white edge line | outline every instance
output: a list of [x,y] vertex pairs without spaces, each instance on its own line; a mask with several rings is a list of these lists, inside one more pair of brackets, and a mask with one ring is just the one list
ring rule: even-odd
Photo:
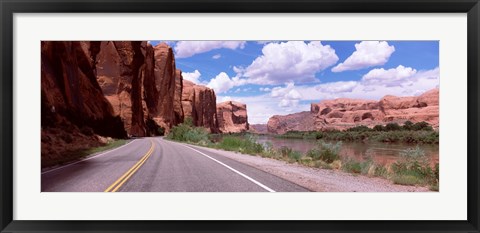
[[106,154],[117,150],[124,147],[137,140],[138,139],[133,139],[133,140],[121,146],[104,152],[97,155],[80,160],[66,165],[42,172],[41,173],[42,175],[48,173],[61,169],[65,168],[78,163],[92,159]]
[[254,183],[266,190],[270,192],[276,192],[276,191],[259,182],[252,178],[246,175],[231,167],[219,161],[204,153],[193,148],[189,146],[184,145],[179,143],[181,145],[195,151],[208,158],[222,165],[236,173],[240,175]]

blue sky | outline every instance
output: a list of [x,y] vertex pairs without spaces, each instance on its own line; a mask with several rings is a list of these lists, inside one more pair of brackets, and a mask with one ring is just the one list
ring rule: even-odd
[[[340,98],[379,99],[386,95],[407,96],[418,95],[426,91],[439,86],[439,41],[166,41],[174,49],[177,68],[183,71],[183,78],[201,85],[205,85],[215,90],[218,102],[233,100],[246,103],[250,124],[266,123],[271,115],[282,115],[309,110],[312,102],[316,103],[326,99]],[[162,41],[150,41],[153,46]]]

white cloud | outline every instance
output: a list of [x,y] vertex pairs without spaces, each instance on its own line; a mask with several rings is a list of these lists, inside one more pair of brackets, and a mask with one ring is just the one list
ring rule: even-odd
[[182,75],[183,79],[190,81],[194,83],[198,84],[200,83],[199,79],[201,75],[201,74],[198,70],[194,70],[196,71],[190,73],[186,72],[182,72]]
[[217,103],[219,103],[227,101],[231,101],[233,99],[229,96],[218,96],[218,98],[216,98]]
[[291,83],[287,83],[285,87],[276,87],[272,89],[271,93],[271,97],[273,97],[281,100],[278,104],[279,106],[284,108],[286,107],[290,107],[297,106],[301,98],[302,99],[303,98],[301,94],[296,90],[293,82],[289,82]]
[[230,49],[234,50],[238,48],[243,49],[246,43],[245,41],[180,41],[175,44],[174,50],[175,50],[175,58],[184,58],[193,56],[193,55],[202,53],[217,49],[224,48]]
[[234,67],[234,71],[247,78],[249,83],[260,84],[268,84],[272,85],[295,81],[296,83],[309,82],[313,82],[317,81],[314,75],[339,61],[334,49],[327,45],[323,45],[318,41],[314,41],[307,43],[300,41],[291,41],[281,43],[270,43],[264,46],[262,50],[262,55],[258,57],[246,68],[238,67]]
[[271,90],[272,89],[267,87],[263,88],[265,87],[260,87],[259,90],[263,92],[270,92]]
[[[239,86],[246,84],[246,80],[244,79],[240,79],[239,77],[235,77],[231,78],[224,72],[220,72],[215,78],[211,79],[207,85],[209,87],[215,90],[216,93],[224,93],[234,87]],[[240,91],[240,89],[237,90]]]
[[418,72],[414,69],[409,67],[405,67],[400,64],[398,67],[386,70],[382,68],[373,69],[366,74],[362,77],[362,82],[366,84],[379,84],[389,86],[398,86],[407,82],[410,77],[414,76]]
[[221,58],[221,54],[214,54],[216,55],[212,56],[213,59],[217,59]]
[[394,46],[389,46],[386,41],[362,41],[361,43],[355,44],[356,51],[343,62],[332,68],[332,72],[340,72],[350,70],[357,70],[369,67],[374,66],[384,65],[389,59],[391,55],[395,50]]

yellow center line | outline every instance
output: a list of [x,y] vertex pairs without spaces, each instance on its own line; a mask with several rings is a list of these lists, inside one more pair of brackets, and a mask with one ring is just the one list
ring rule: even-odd
[[151,155],[153,152],[155,146],[152,140],[150,140],[151,142],[151,146],[150,148],[142,158],[124,174],[111,185],[103,192],[115,192],[132,176],[145,162]]

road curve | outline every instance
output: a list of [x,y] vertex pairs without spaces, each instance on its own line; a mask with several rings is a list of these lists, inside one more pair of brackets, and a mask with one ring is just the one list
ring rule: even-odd
[[309,190],[286,180],[226,157],[222,155],[223,151],[218,150],[214,152],[186,144],[169,141],[159,137],[136,139],[121,147],[88,159],[42,173],[41,178],[42,183],[41,192],[308,192]]

